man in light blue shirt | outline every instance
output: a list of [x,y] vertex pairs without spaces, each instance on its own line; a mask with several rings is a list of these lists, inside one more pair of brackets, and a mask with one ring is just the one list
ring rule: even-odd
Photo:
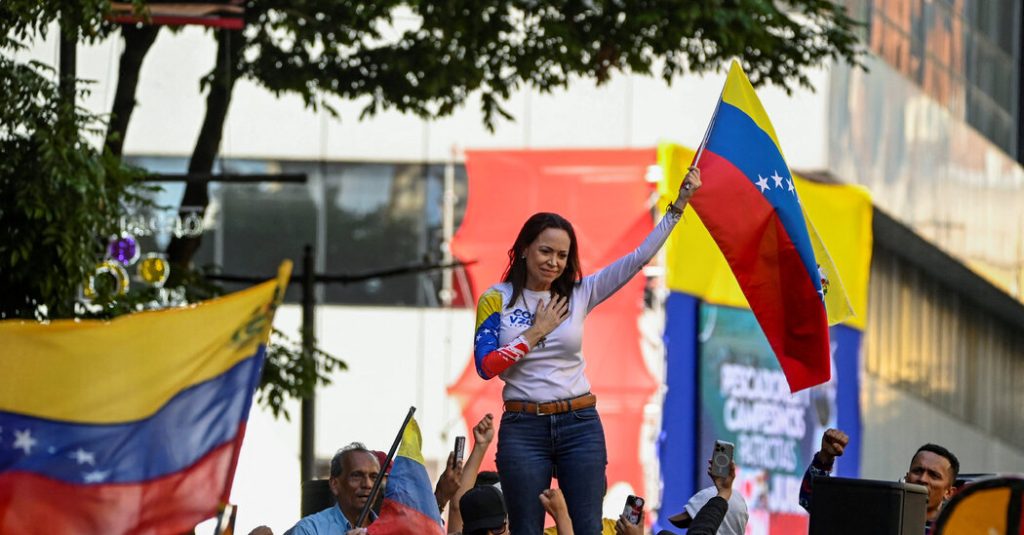
[[[297,524],[287,531],[284,535],[324,535],[357,534],[365,531],[354,526],[362,509],[366,504],[374,483],[380,472],[380,466],[376,456],[361,443],[355,442],[338,451],[332,459],[329,483],[332,493],[337,499],[337,504],[300,520]],[[370,521],[374,520],[376,516],[370,513]]]

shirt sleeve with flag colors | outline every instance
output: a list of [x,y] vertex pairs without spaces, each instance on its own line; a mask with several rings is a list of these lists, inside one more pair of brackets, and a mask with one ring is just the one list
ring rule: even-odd
[[13,447],[0,447],[0,533],[71,533],[83,535],[121,533],[184,533],[215,514],[227,500],[254,390],[258,386],[272,320],[290,275],[290,263],[283,264],[277,280],[190,307],[137,313],[106,321],[61,320],[43,324],[15,321],[0,322],[0,338],[5,342],[0,358],[0,441]]
[[490,379],[522,359],[530,349],[529,344],[523,336],[518,336],[509,343],[499,346],[499,338],[504,297],[500,290],[493,288],[486,292],[479,301],[477,309],[476,330],[474,348],[474,357],[478,374],[484,379]]

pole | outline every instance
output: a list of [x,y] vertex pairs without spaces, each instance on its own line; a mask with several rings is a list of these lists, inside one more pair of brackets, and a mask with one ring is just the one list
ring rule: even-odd
[[[694,167],[698,166],[712,130],[716,121],[722,99],[721,95],[717,104],[703,138],[699,146],[691,163],[690,167]],[[724,96],[724,88],[722,93]]]
[[[315,346],[315,274],[313,249],[311,245],[307,244],[304,249],[302,280],[302,344],[305,358],[311,359]],[[315,383],[312,392],[301,403],[300,477],[302,483],[311,480],[314,476],[315,442]]]
[[376,478],[370,494],[355,524],[356,527],[362,527],[377,496],[383,476],[386,472],[402,440],[406,428],[413,416],[416,408],[411,406],[403,423],[399,430],[395,440],[390,449],[384,464],[380,468],[380,472],[381,476]]
[[[443,240],[441,246],[442,260],[444,264],[448,265],[452,263],[451,244],[454,231],[454,216],[456,196],[454,191],[455,159],[457,149],[453,144],[450,154],[450,158],[445,167],[442,209],[442,224]],[[440,295],[444,308],[450,308],[454,297],[452,277],[453,273],[451,268],[445,268],[442,273],[442,289]]]

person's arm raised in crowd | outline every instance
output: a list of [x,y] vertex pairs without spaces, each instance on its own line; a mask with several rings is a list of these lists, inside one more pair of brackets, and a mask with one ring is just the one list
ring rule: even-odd
[[732,492],[732,487],[736,474],[736,466],[734,462],[730,462],[729,470],[727,476],[716,476],[711,473],[711,461],[709,460],[708,473],[718,490],[717,496],[713,497],[698,511],[688,529],[687,535],[715,535],[724,519],[727,512]]
[[463,525],[459,506],[459,501],[466,492],[475,486],[477,476],[486,452],[494,437],[493,415],[487,413],[473,429],[474,445],[462,469],[462,479],[458,490],[452,498],[448,516],[448,533],[460,533]]
[[564,497],[560,489],[547,489],[540,494],[539,498],[545,510],[554,518],[558,535],[574,535],[572,524]]
[[462,461],[455,461],[455,453],[453,450],[449,455],[445,470],[441,475],[436,485],[434,494],[438,505],[439,511],[443,512],[445,507],[459,489],[462,472]]
[[814,456],[804,475],[799,492],[799,505],[809,512],[813,497],[813,477],[829,477],[833,468],[835,458],[842,456],[850,438],[841,430],[829,428],[823,433],[821,441],[821,448]]

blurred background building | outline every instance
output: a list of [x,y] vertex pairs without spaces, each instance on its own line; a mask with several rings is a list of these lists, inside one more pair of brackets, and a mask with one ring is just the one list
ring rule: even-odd
[[[951,447],[967,472],[1024,472],[1024,251],[1024,2],[1020,0],[847,0],[850,11],[862,21],[867,71],[833,63],[811,73],[812,87],[788,93],[773,87],[759,91],[793,170],[822,182],[864,185],[875,203],[869,310],[861,358],[862,476],[879,479],[899,478],[918,444],[931,441]],[[721,75],[680,77],[669,86],[656,79],[618,75],[600,88],[587,81],[547,95],[524,90],[512,96],[507,107],[516,117],[487,132],[474,103],[445,119],[430,121],[390,112],[359,122],[360,102],[340,102],[341,120],[305,109],[298,98],[280,98],[240,80],[228,115],[218,171],[236,173],[307,173],[306,183],[214,184],[198,264],[218,264],[225,273],[270,276],[281,257],[300,260],[305,243],[315,246],[317,269],[329,273],[357,273],[442,259],[442,204],[446,166],[454,172],[455,220],[459,225],[468,195],[462,148],[650,148],[666,138],[692,147],[700,143],[725,76]],[[355,439],[385,450],[409,404],[418,406],[425,454],[435,475],[456,435],[466,435],[468,426],[445,387],[456,380],[471,355],[473,309],[445,307],[439,296],[443,274],[436,271],[318,289],[317,335],[322,346],[350,366],[318,394],[316,454],[324,464],[336,449]],[[134,163],[157,172],[185,172],[205,104],[198,82],[214,65],[215,42],[208,31],[190,26],[177,33],[162,32],[144,66],[124,154]],[[240,506],[239,532],[266,523],[280,534],[297,519],[299,502],[297,406],[289,423],[254,412],[232,496]],[[112,40],[79,49],[79,77],[96,81],[85,104],[96,111],[110,110],[122,41]],[[657,496],[656,478],[647,489],[614,489],[605,512],[614,516],[627,492]],[[281,311],[278,327],[297,334],[300,312],[296,305]],[[159,199],[173,210],[180,201],[183,185],[165,184]],[[38,59],[55,64],[56,46],[51,40],[31,51]],[[656,419],[661,407],[653,399],[649,411]],[[163,246],[170,236],[157,236],[155,246]]]

